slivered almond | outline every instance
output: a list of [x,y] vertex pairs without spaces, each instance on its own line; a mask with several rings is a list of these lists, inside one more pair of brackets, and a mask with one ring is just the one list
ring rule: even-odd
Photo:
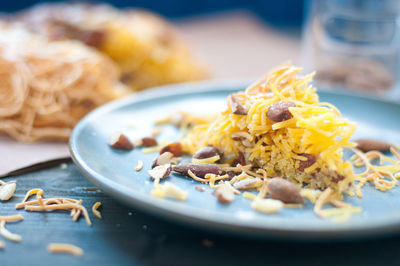
[[2,201],[6,201],[10,199],[14,194],[16,189],[16,183],[15,181],[11,181],[6,183],[5,184],[0,186],[0,200]]
[[162,165],[171,163],[172,159],[174,158],[174,154],[173,154],[170,152],[165,152],[161,154],[153,161],[152,168]]
[[233,114],[242,115],[247,115],[247,111],[245,107],[241,104],[237,98],[236,96],[230,95],[228,99],[229,99],[229,104],[231,108],[231,110]]
[[257,178],[246,178],[233,183],[233,187],[240,190],[253,189],[261,186],[263,182],[262,181],[261,179]]
[[160,150],[160,154],[163,154],[165,152],[170,152],[176,157],[181,156],[183,152],[182,151],[182,147],[181,143],[177,142],[173,142],[165,146]]
[[219,202],[224,203],[229,203],[233,201],[234,199],[234,193],[232,189],[226,183],[222,183],[214,192],[214,194],[217,198]]
[[130,150],[134,148],[134,146],[128,138],[128,137],[123,134],[119,132],[116,132],[110,137],[109,142],[110,146],[111,146],[116,149],[126,150]]
[[170,173],[171,171],[171,165],[169,164],[165,164],[157,166],[151,170],[148,171],[149,176],[154,180],[158,179],[159,180],[166,178]]

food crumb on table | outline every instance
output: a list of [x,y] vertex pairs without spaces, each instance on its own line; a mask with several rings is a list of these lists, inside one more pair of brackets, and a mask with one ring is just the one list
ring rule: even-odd
[[210,248],[214,246],[214,242],[208,239],[203,239],[202,242],[203,246],[204,246],[208,248]]

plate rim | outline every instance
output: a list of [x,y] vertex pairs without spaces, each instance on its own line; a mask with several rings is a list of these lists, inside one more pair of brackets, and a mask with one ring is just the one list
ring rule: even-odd
[[[364,224],[358,228],[337,225],[330,229],[326,225],[324,229],[320,229],[313,230],[311,226],[306,229],[302,229],[269,225],[260,227],[259,225],[246,224],[237,220],[231,222],[225,219],[219,221],[202,217],[195,212],[183,213],[181,205],[172,201],[154,197],[150,195],[146,198],[137,197],[124,187],[90,168],[85,162],[84,158],[79,155],[77,146],[79,133],[89,121],[103,114],[124,106],[151,99],[177,95],[184,95],[196,93],[204,93],[212,91],[233,91],[232,87],[236,88],[240,87],[244,88],[251,83],[249,79],[244,79],[226,80],[222,79],[197,82],[192,82],[162,86],[128,96],[111,102],[97,108],[85,116],[74,128],[69,141],[69,148],[71,156],[75,164],[87,179],[95,185],[99,187],[107,193],[131,206],[136,207],[148,213],[174,221],[195,226],[199,226],[204,229],[211,229],[218,228],[223,232],[227,232],[239,235],[249,235],[257,237],[265,237],[287,239],[337,239],[366,237],[371,236],[388,234],[400,231],[400,215],[391,221],[385,221],[371,225]],[[390,104],[400,107],[400,104],[395,102],[370,96],[357,94],[352,92],[340,91],[317,90],[325,94],[338,95],[350,97],[354,97],[381,103]]]

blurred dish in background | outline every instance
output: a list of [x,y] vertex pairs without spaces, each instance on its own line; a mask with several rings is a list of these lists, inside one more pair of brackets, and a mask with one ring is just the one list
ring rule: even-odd
[[2,23],[0,27],[0,131],[7,134],[20,141],[33,141],[41,139],[68,139],[72,128],[86,113],[98,106],[125,94],[127,89],[118,84],[119,70],[116,64],[107,57],[77,42],[50,42],[41,36],[30,32],[24,28],[16,25],[9,25]]
[[178,34],[170,23],[157,15],[148,11],[131,9],[119,10],[107,5],[97,5],[63,3],[59,4],[44,4],[34,7],[19,14],[16,18],[32,30],[44,36],[50,40],[76,40],[95,48],[111,58],[119,66],[121,73],[120,80],[134,90],[139,90],[165,84],[203,79],[208,76],[204,67],[196,61],[185,42]]
[[20,141],[30,141],[55,139],[60,140],[67,140],[75,124],[87,113],[96,107],[109,101],[127,94],[133,90],[139,90],[163,84],[200,79],[206,77],[206,70],[194,60],[186,45],[174,31],[169,23],[153,14],[143,11],[121,11],[102,5],[64,4],[49,5],[45,4],[0,20],[0,134],[4,133]]
[[303,35],[303,60],[307,70],[317,69],[316,81],[328,88],[343,88],[390,97],[397,94],[398,81],[396,77],[398,73],[400,45],[399,30],[397,22],[400,11],[400,5],[399,1],[387,0],[383,1],[371,0],[362,1],[354,0],[347,1],[339,0],[328,1],[324,0],[309,1],[309,7]]

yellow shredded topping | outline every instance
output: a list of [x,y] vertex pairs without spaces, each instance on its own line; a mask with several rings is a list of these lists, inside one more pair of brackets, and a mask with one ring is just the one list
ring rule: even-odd
[[[41,197],[44,193],[42,189],[37,188],[31,190],[27,192],[25,197],[22,202],[15,205],[16,209],[20,209],[23,208],[27,211],[37,211],[37,212],[49,210],[71,210],[70,214],[73,218],[74,221],[77,221],[82,213],[87,224],[89,227],[92,224],[88,213],[85,207],[81,205],[82,200],[78,200],[67,198],[53,198],[45,199]],[[27,201],[29,197],[36,194],[37,200]]]
[[18,242],[20,242],[22,239],[23,238],[19,235],[12,233],[5,228],[6,221],[5,220],[1,220],[3,221],[0,221],[0,235],[1,235],[5,238],[11,241]]
[[102,205],[101,202],[96,202],[92,207],[92,212],[97,218],[102,219],[101,213],[98,210],[98,208]]
[[71,244],[59,243],[50,243],[47,248],[49,252],[54,253],[66,253],[71,254],[75,256],[79,257],[83,256],[84,252],[80,247]]

